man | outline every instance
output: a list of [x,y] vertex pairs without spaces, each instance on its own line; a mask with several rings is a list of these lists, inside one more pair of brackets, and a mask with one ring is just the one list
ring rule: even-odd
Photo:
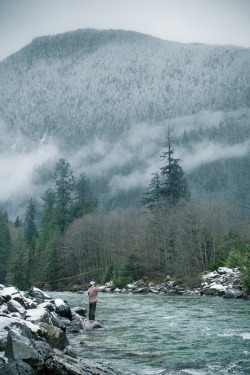
[[95,283],[96,282],[92,281],[90,283],[90,288],[88,289],[89,303],[89,321],[94,321],[95,319],[95,315],[96,307],[98,296],[98,292],[99,292],[106,289],[108,286],[107,284],[105,287],[99,288],[95,287]]

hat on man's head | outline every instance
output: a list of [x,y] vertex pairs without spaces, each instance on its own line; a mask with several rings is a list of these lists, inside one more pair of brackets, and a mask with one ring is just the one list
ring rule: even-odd
[[95,283],[95,281],[91,281],[90,284],[90,285],[94,285]]

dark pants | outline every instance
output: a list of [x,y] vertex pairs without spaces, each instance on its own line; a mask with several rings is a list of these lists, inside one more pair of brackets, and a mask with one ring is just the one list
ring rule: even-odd
[[95,316],[96,306],[97,302],[93,302],[95,303],[90,303],[89,306],[89,320],[95,320]]

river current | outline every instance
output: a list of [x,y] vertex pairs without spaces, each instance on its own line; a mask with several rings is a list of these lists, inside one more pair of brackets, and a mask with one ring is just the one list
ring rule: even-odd
[[[103,324],[104,328],[88,332],[83,331],[79,334],[68,335],[71,345],[81,357],[103,363],[111,367],[119,375],[218,375],[250,375],[250,301],[246,301],[234,299],[224,299],[220,297],[172,297],[161,295],[131,295],[104,293],[99,293],[96,315],[96,319]],[[61,298],[68,301],[71,308],[78,306],[88,307],[88,295],[66,292],[50,293],[52,298]]]

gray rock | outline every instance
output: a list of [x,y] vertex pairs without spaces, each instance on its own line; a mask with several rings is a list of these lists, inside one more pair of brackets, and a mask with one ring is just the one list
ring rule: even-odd
[[0,363],[0,374],[3,375],[36,375],[36,373],[34,369],[27,363],[23,361],[19,360],[15,360],[8,363]]
[[39,304],[45,302],[45,301],[50,299],[50,297],[45,293],[41,290],[35,287],[32,287],[29,291],[25,297],[27,298],[31,297],[35,299],[35,301]]
[[76,351],[69,345],[63,350],[63,354],[64,354],[73,358],[77,358],[78,356]]
[[87,311],[87,309],[82,307],[74,307],[72,310],[72,312],[74,312],[83,317],[86,317]]
[[20,296],[20,292],[19,291],[16,287],[10,286],[6,286],[0,290],[0,294],[1,300],[5,302],[6,303],[11,300],[14,296]]
[[5,356],[10,360],[23,360],[28,363],[32,366],[38,362],[40,358],[39,354],[32,346],[30,339],[24,336],[16,334],[15,332],[9,330],[7,338],[7,342],[5,352]]
[[80,318],[76,317],[75,318],[71,320],[70,325],[66,326],[66,332],[69,333],[76,333],[80,332],[82,328],[83,322]]
[[52,301],[55,306],[55,312],[61,317],[65,317],[69,319],[73,318],[72,317],[71,309],[70,308],[67,302],[67,301],[60,299],[56,299]]
[[[25,336],[26,337],[31,338],[36,334],[39,329],[39,326],[34,326],[32,325],[28,326],[26,322],[22,320],[17,318],[13,318],[6,316],[0,316],[0,351],[4,351],[6,346],[8,332],[11,331],[15,332],[21,336]],[[31,328],[35,329],[34,330],[34,334],[33,335],[32,330]]]
[[69,344],[69,341],[66,335],[60,328],[52,326],[46,323],[40,323],[41,326],[47,330],[49,339],[49,343],[52,348],[56,348],[62,350],[66,348]]
[[63,375],[101,375],[115,375],[112,369],[109,368],[98,363],[98,364],[94,362],[87,360],[73,358],[58,351],[59,350],[54,350],[54,356],[52,366],[52,370],[56,370],[60,369],[60,373],[59,371],[58,374]]
[[103,327],[99,322],[95,320],[96,321],[92,321],[86,320],[85,322],[84,320],[83,326],[84,330],[88,330],[87,331],[100,328],[104,328]]
[[19,313],[24,319],[26,317],[26,313],[25,309],[20,303],[15,300],[11,300],[9,301],[8,301],[7,305],[8,311],[11,313],[15,313],[15,312]]
[[239,298],[243,297],[243,293],[241,291],[233,289],[228,289],[223,296],[223,298]]

